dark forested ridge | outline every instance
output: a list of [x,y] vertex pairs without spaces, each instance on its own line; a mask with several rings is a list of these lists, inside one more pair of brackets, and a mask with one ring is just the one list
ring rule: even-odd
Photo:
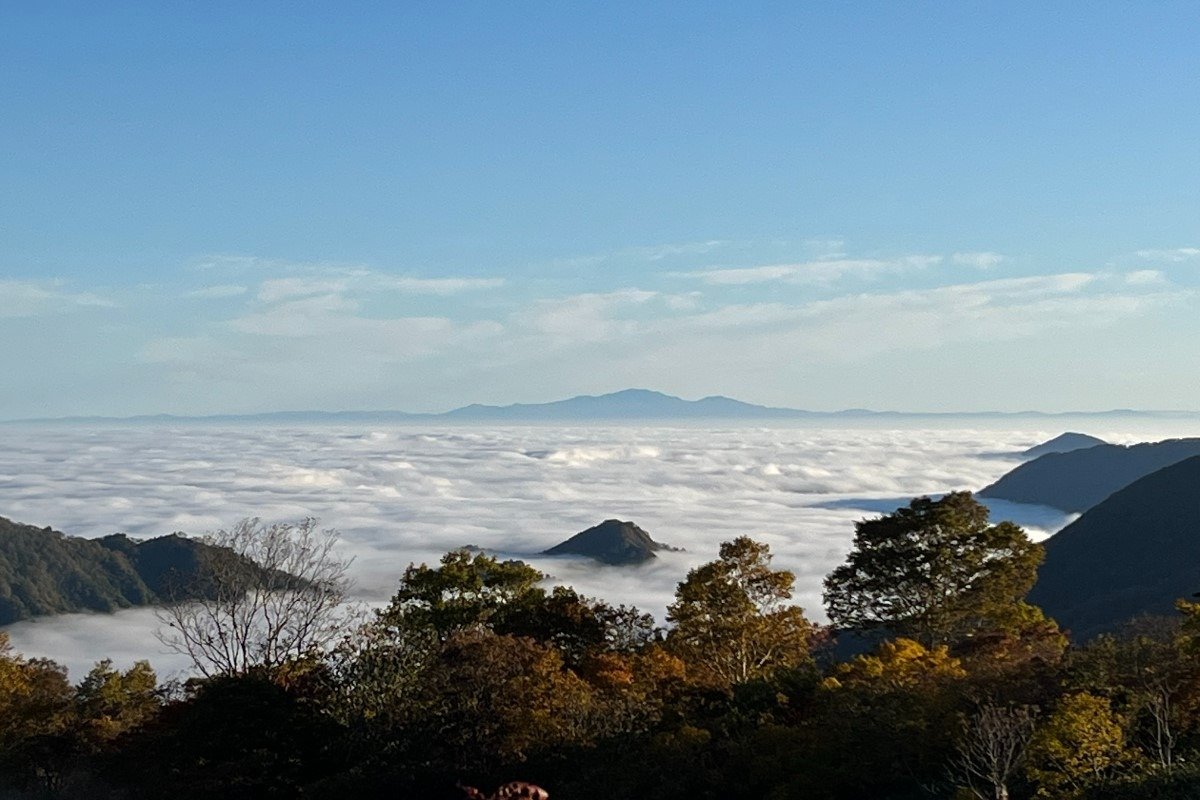
[[1167,615],[1174,613],[1174,601],[1200,591],[1200,457],[1192,457],[1145,476],[1109,497],[1045,542],[1046,557],[1030,599],[1081,640],[1102,632],[1115,630],[1120,624],[1139,614]]
[[105,612],[157,603],[170,588],[186,593],[195,584],[189,579],[197,573],[199,559],[208,548],[203,542],[176,534],[140,541],[118,534],[92,540],[69,536],[52,529],[21,524],[0,517],[0,625],[36,616],[88,611]]
[[1159,469],[1200,454],[1200,439],[1191,438],[1139,444],[1129,446],[1105,444],[1063,453],[1050,453],[1020,465],[977,493],[982,497],[1048,506],[1069,512],[1080,513],[1098,504],[1118,490]]

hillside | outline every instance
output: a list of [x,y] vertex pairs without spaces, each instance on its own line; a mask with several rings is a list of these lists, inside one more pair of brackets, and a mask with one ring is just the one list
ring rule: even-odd
[[154,604],[166,593],[169,582],[181,587],[196,575],[200,560],[211,546],[176,534],[139,542],[120,534],[93,540],[69,536],[51,529],[25,525],[0,517],[0,626],[31,617],[85,611],[110,612],[125,608]]
[[1129,446],[1105,444],[1063,453],[1050,453],[1020,465],[978,493],[981,497],[1048,506],[1068,512],[1083,512],[1104,500],[1118,490],[1155,471],[1200,454],[1200,439],[1177,439]]
[[655,558],[656,551],[668,551],[677,549],[653,540],[650,535],[634,523],[610,519],[575,535],[556,546],[544,551],[544,555],[580,555],[590,557],[602,562],[616,565],[640,563]]
[[1118,626],[1124,621],[1139,614],[1173,614],[1173,601],[1200,590],[1200,456],[1179,462],[1140,479],[1105,500],[1045,542],[1046,558],[1029,601],[1039,605],[1080,641]]

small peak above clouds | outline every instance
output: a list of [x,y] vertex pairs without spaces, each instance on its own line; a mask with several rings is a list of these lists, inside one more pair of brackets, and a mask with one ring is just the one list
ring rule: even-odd
[[678,549],[656,541],[645,531],[634,523],[615,519],[608,519],[598,525],[581,532],[542,553],[546,555],[575,555],[586,556],[611,565],[637,564],[656,558],[657,551],[674,551]]

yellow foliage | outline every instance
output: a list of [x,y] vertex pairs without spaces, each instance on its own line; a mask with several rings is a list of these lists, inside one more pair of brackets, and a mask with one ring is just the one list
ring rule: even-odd
[[1055,711],[1037,730],[1030,745],[1028,775],[1038,785],[1037,796],[1051,798],[1079,798],[1088,788],[1102,783],[1112,776],[1113,772],[1133,757],[1127,748],[1121,718],[1112,711],[1109,701],[1085,692],[1065,696]]
[[952,656],[945,645],[928,648],[913,639],[900,638],[882,643],[875,653],[857,656],[850,662],[838,665],[834,675],[824,681],[822,686],[827,689],[854,687],[877,689],[882,691],[909,688],[963,678],[966,674],[959,659]]

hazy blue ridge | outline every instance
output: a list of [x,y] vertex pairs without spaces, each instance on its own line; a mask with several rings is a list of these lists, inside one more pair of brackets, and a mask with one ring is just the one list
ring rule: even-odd
[[978,493],[982,497],[1036,505],[1043,505],[1073,513],[1083,512],[1103,501],[1118,490],[1159,469],[1200,454],[1200,439],[1190,438],[1138,444],[1129,446],[1105,444],[1062,453],[1048,453],[1018,466]]
[[1121,409],[1102,411],[1043,412],[1031,410],[1011,412],[991,411],[948,412],[880,411],[858,408],[829,411],[820,411],[759,405],[724,396],[709,396],[694,401],[647,389],[627,389],[600,395],[582,395],[550,402],[503,405],[473,404],[438,413],[420,413],[395,410],[302,410],[236,414],[192,415],[154,414],[122,417],[104,416],[80,416],[10,420],[6,423],[50,423],[73,424],[120,423],[151,424],[230,423],[302,424],[447,422],[568,422],[664,420],[776,420],[799,419],[876,419],[899,418],[928,419],[960,418],[965,419],[1051,419],[1065,417],[1099,418],[1132,416],[1174,419],[1200,416],[1200,412]]

